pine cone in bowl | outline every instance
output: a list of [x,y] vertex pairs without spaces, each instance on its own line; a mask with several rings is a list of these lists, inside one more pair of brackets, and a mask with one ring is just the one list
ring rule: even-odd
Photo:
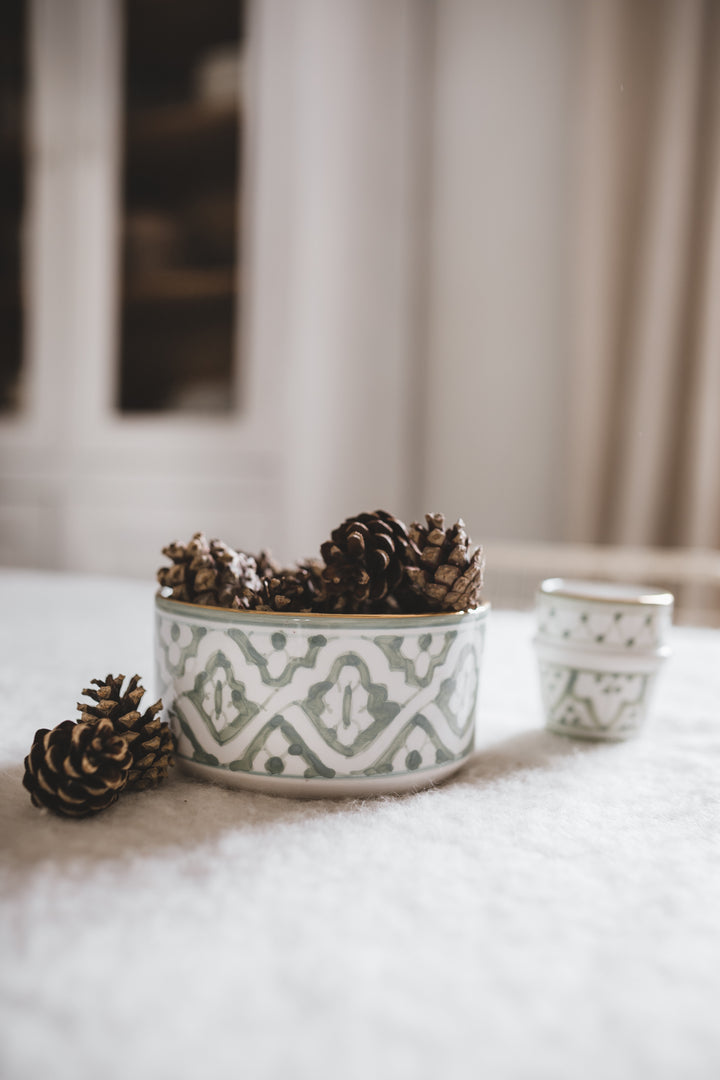
[[370,513],[363,513],[348,518],[331,533],[331,538],[320,546],[325,565],[322,575],[325,593],[322,610],[330,612],[364,613],[382,611],[402,581],[410,551],[410,541],[405,524],[389,512],[380,510]]
[[474,609],[480,605],[483,582],[484,559],[481,546],[473,550],[462,518],[446,530],[444,516],[440,514],[427,514],[425,526],[412,522],[409,531],[414,565],[407,565],[406,578],[409,587],[404,598],[407,607],[418,611],[461,611]]
[[172,598],[181,601],[219,607],[248,607],[252,605],[246,601],[248,593],[252,595],[259,593],[261,584],[255,560],[252,556],[232,548],[218,539],[208,540],[202,532],[197,532],[186,545],[174,542],[163,548],[163,552],[172,562],[172,566],[159,568],[157,578],[162,588],[170,589]]

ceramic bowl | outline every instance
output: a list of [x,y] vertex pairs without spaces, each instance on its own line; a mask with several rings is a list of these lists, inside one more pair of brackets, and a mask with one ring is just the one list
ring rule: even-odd
[[582,738],[620,740],[639,733],[647,717],[659,671],[670,652],[667,641],[672,620],[673,596],[668,592],[641,586],[603,582],[576,581],[554,578],[541,583],[536,598],[537,633],[535,639],[546,724],[551,731]]
[[473,748],[481,666],[488,605],[461,614],[361,616],[298,615],[228,611],[156,597],[156,688],[166,706],[177,742],[177,763],[189,772],[227,785],[296,797],[340,796],[397,793],[422,788],[447,778],[461,766]]

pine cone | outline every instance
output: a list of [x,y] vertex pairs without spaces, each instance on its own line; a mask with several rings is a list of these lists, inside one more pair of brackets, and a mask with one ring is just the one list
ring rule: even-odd
[[410,526],[409,535],[417,565],[407,566],[406,575],[410,588],[409,594],[405,599],[407,607],[411,607],[414,601],[420,610],[437,611],[463,611],[477,607],[481,601],[484,561],[480,546],[471,553],[469,537],[462,519],[446,531],[444,515],[440,514],[427,514],[427,528],[415,522]]
[[321,553],[326,565],[322,575],[327,596],[323,603],[323,611],[369,612],[383,610],[402,579],[409,556],[410,546],[407,529],[401,521],[385,511],[380,510],[373,513],[363,513],[347,519],[331,533],[331,539],[321,545]]
[[216,538],[208,542],[203,533],[196,533],[186,546],[174,542],[163,549],[163,554],[172,560],[173,566],[160,568],[156,574],[161,587],[170,589],[172,598],[186,602],[219,607],[249,607],[245,593],[259,593],[261,583],[254,558],[242,552],[236,551]]
[[24,787],[30,792],[32,803],[37,807],[46,808],[60,815],[79,818],[91,815],[105,809],[114,803],[127,784],[132,764],[132,755],[126,741],[116,733],[111,722],[105,719],[91,723],[64,721],[52,730],[42,728],[36,732],[30,753],[25,759]]
[[269,551],[263,549],[260,553],[254,556],[256,564],[257,573],[261,580],[273,577],[278,576],[282,569],[281,565],[277,562]]
[[116,677],[108,674],[104,680],[95,679],[91,682],[100,689],[85,689],[81,692],[92,699],[96,704],[77,703],[83,721],[94,724],[98,719],[107,717],[111,722],[116,733],[124,738],[131,752],[132,762],[128,777],[128,788],[143,789],[149,787],[167,777],[169,769],[174,763],[173,753],[174,741],[168,725],[156,715],[162,708],[162,700],[148,707],[142,715],[138,708],[145,691],[139,684],[140,676],[135,674],[129,681],[126,690],[122,692],[123,674]]
[[322,565],[313,561],[298,564],[295,569],[282,570],[264,580],[260,603],[258,609],[262,611],[293,612],[299,613],[312,611],[321,594],[322,584]]

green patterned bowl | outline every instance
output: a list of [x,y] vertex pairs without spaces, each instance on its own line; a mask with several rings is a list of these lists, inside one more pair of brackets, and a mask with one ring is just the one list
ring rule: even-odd
[[344,796],[395,793],[416,790],[447,778],[461,766],[473,748],[483,646],[489,605],[461,614],[360,616],[300,615],[228,611],[156,597],[156,690],[163,698],[177,742],[177,762],[187,771],[226,785],[297,797]]

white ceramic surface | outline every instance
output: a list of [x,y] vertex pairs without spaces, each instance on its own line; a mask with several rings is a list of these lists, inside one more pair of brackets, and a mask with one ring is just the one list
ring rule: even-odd
[[473,747],[487,606],[468,613],[419,616],[336,616],[233,612],[156,598],[156,682],[177,739],[177,761],[186,770],[224,784],[278,794],[313,797],[382,794],[419,789],[446,778],[460,767]]
[[669,654],[667,639],[672,620],[673,594],[641,585],[549,579],[541,584],[536,597],[537,634],[535,639],[546,725],[552,731],[581,738],[619,740],[638,734],[647,719],[659,670]]

